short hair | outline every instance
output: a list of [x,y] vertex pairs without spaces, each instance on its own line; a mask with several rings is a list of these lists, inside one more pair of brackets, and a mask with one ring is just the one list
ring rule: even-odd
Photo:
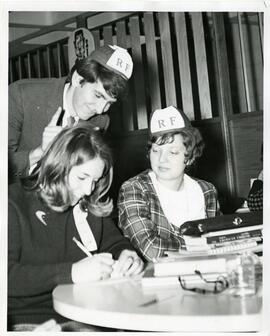
[[189,165],[193,164],[197,158],[201,156],[204,148],[204,142],[201,135],[200,131],[196,128],[192,127],[186,127],[180,130],[168,132],[158,136],[151,136],[148,141],[148,153],[151,148],[153,143],[160,145],[174,142],[175,135],[180,134],[182,137],[184,145],[186,149],[185,158],[185,163],[189,162]]
[[117,73],[106,68],[97,62],[88,57],[81,59],[77,59],[66,80],[66,83],[70,83],[74,72],[76,71],[83,78],[80,83],[82,85],[87,82],[89,83],[93,83],[100,79],[106,92],[112,97],[116,99],[122,98],[122,99],[126,96],[127,92],[127,80]]
[[82,210],[89,211],[98,216],[104,216],[109,214],[106,205],[108,201],[101,202],[101,198],[107,193],[112,181],[112,158],[111,151],[102,138],[99,132],[88,126],[84,125],[77,126],[63,129],[54,139],[51,145],[45,151],[34,172],[28,177],[24,183],[25,186],[30,186],[30,189],[35,190],[40,198],[47,206],[55,211],[63,212],[71,206],[71,199],[68,187],[68,176],[71,169],[75,166],[80,165],[90,160],[98,157],[104,162],[105,166],[102,176],[95,186],[95,188],[90,196],[86,196],[79,202]]

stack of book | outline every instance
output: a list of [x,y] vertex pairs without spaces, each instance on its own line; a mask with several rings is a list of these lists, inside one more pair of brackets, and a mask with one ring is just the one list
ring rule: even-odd
[[234,252],[237,252],[245,250],[250,250],[261,251],[262,249],[263,236],[262,231],[262,225],[252,225],[254,226],[241,227],[237,228],[214,231],[203,233],[200,237],[196,237],[185,235],[181,235],[181,252],[188,254],[201,253],[214,254]]
[[199,271],[203,276],[203,278],[209,281],[213,281],[222,276],[226,276],[227,272],[228,263],[235,261],[235,255],[211,256],[204,256],[184,257],[178,254],[178,256],[172,257],[165,257],[157,259],[157,261],[148,265],[141,282],[143,287],[148,288],[165,286],[180,285],[178,276],[179,277],[180,275],[182,280],[189,284],[201,284],[205,281],[194,271]]

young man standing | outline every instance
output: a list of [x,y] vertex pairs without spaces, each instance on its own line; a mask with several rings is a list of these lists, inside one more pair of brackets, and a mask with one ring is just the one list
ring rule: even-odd
[[18,176],[27,176],[30,168],[38,162],[44,151],[55,136],[61,131],[63,127],[87,121],[93,126],[105,131],[109,126],[109,117],[103,114],[109,110],[110,106],[125,94],[128,79],[132,76],[133,64],[130,54],[126,50],[117,46],[106,45],[95,50],[86,58],[77,61],[67,78],[25,79],[12,83],[9,87],[9,138],[8,142],[9,166],[11,177]]

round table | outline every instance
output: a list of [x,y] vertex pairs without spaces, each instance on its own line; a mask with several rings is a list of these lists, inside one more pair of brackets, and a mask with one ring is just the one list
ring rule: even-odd
[[106,327],[129,330],[154,331],[210,332],[224,332],[257,331],[261,329],[262,320],[261,313],[262,301],[261,292],[254,296],[242,298],[232,296],[225,292],[218,294],[201,294],[185,291],[179,286],[171,286],[147,289],[142,286],[139,279],[111,279],[105,281],[71,285],[61,285],[56,287],[53,293],[54,308],[60,314],[70,319],[89,324]]

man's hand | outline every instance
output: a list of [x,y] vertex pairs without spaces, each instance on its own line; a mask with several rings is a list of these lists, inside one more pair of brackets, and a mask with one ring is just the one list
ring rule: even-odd
[[43,153],[47,147],[56,135],[62,130],[62,126],[56,126],[57,122],[58,119],[61,113],[62,109],[61,107],[58,107],[57,111],[56,111],[48,125],[45,128],[43,132],[42,139],[42,144],[38,147],[33,150],[29,153],[29,166],[31,167],[39,161]]
[[61,127],[63,126],[57,126],[57,122],[63,108],[59,107],[53,116],[50,122],[49,123],[45,128],[43,132],[42,138],[42,142],[41,147],[44,152],[48,146],[52,141],[57,134],[60,133],[63,128]]

